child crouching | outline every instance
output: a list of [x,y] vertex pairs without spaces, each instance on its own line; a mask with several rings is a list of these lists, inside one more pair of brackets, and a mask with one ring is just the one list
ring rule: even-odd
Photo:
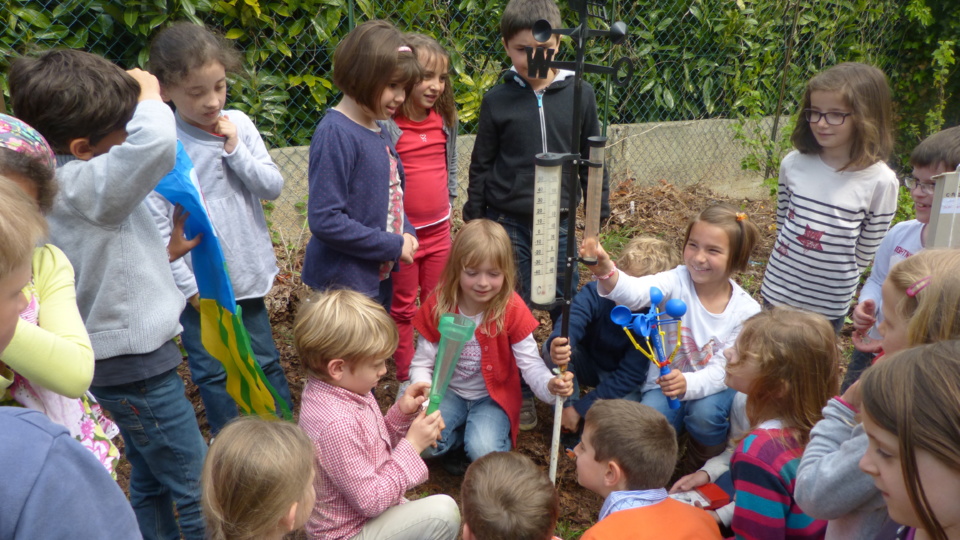
[[587,412],[581,441],[575,449],[578,482],[583,486],[605,497],[598,523],[585,532],[581,540],[651,539],[702,540],[721,538],[717,524],[705,511],[669,498],[665,486],[669,481],[676,464],[678,446],[675,431],[664,416],[651,407],[636,402],[618,399],[597,401]]
[[295,344],[308,375],[302,398],[299,423],[311,439],[317,456],[316,503],[307,525],[308,537],[331,540],[388,538],[452,540],[457,536],[460,520],[456,502],[447,495],[437,495],[409,502],[403,496],[407,490],[424,482],[429,474],[419,453],[435,443],[444,425],[439,412],[426,417],[420,408],[428,396],[429,384],[412,384],[384,417],[371,391],[386,372],[385,361],[397,347],[398,331],[388,313],[374,301],[360,293],[348,290],[332,290],[311,297],[301,308],[294,327]]
[[559,514],[559,499],[557,491],[545,473],[537,467],[529,457],[515,452],[492,452],[478,459],[468,467],[461,488],[464,524],[462,538],[466,540],[499,540],[505,538],[516,540],[558,540],[553,534]]

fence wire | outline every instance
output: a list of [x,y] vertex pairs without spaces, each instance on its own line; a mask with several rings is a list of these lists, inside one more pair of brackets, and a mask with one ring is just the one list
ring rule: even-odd
[[[610,0],[607,11],[611,20],[623,20],[630,31],[625,43],[615,47],[601,39],[590,41],[586,53],[588,62],[608,64],[626,55],[635,65],[634,78],[623,88],[610,83],[607,77],[586,76],[597,90],[600,118],[611,142],[609,167],[614,181],[720,182],[750,174],[754,185],[788,149],[784,143],[806,81],[824,68],[844,60],[869,61],[891,75],[895,74],[901,7],[896,0]],[[355,25],[372,18],[388,19],[404,31],[422,32],[436,37],[451,52],[454,87],[460,114],[460,174],[463,187],[481,98],[510,66],[500,40],[499,19],[507,0],[414,0],[401,2],[365,0],[288,0],[269,4],[258,0],[70,0],[62,2],[12,0],[0,6],[6,26],[0,39],[0,67],[5,74],[10,57],[37,49],[61,47],[87,49],[127,68],[146,65],[150,37],[172,20],[190,19],[221,31],[244,53],[245,70],[232,80],[227,105],[247,112],[258,126],[288,182],[281,199],[267,204],[276,239],[286,246],[302,245],[309,233],[304,226],[307,162],[305,147],[324,112],[340,98],[332,82],[332,54],[337,43]],[[575,26],[574,11],[561,0],[565,26]],[[568,41],[557,57],[562,60],[574,59]]]

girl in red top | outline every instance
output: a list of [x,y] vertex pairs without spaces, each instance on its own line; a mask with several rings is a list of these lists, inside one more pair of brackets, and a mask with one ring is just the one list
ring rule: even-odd
[[485,219],[476,219],[465,224],[457,234],[438,286],[417,311],[413,323],[420,335],[410,371],[410,379],[414,384],[421,381],[430,382],[439,342],[438,321],[443,313],[459,313],[471,318],[478,325],[473,338],[465,344],[440,408],[445,427],[435,448],[427,448],[422,455],[426,457],[439,456],[463,447],[469,460],[473,461],[491,452],[510,450],[517,439],[521,401],[520,374],[541,400],[553,403],[551,394],[565,397],[572,394],[572,373],[564,372],[563,378],[553,377],[541,358],[532,332],[539,324],[514,289],[515,267],[510,239],[501,224]]
[[450,251],[450,218],[453,201],[457,194],[456,155],[457,117],[452,87],[448,82],[449,55],[433,38],[419,34],[406,34],[405,41],[415,50],[423,71],[423,79],[412,90],[400,110],[386,126],[403,164],[406,175],[404,206],[407,216],[417,233],[419,247],[412,264],[402,263],[393,279],[393,296],[390,312],[399,329],[400,341],[394,357],[398,381],[407,381],[410,364],[413,354],[413,328],[411,322],[415,313],[418,289],[424,298],[435,288]]

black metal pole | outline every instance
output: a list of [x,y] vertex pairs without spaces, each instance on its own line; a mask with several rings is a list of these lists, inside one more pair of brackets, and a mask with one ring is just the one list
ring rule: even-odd
[[563,292],[562,320],[560,337],[569,336],[569,315],[575,288],[577,284],[573,283],[574,270],[579,261],[576,236],[577,209],[579,205],[575,204],[580,183],[579,179],[581,162],[589,157],[581,154],[580,142],[582,115],[581,105],[582,99],[582,83],[585,54],[585,43],[587,35],[588,25],[587,2],[583,1],[579,7],[579,24],[576,31],[572,33],[576,56],[576,67],[574,71],[573,123],[571,132],[572,148],[570,153],[579,155],[579,158],[571,162],[571,170],[569,175],[567,190],[568,197],[566,263]]

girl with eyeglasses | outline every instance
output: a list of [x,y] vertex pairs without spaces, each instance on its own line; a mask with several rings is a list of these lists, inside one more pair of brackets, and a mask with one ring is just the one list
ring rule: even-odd
[[796,148],[783,159],[780,167],[777,209],[778,236],[766,270],[761,290],[765,305],[787,305],[820,313],[832,321],[835,331],[839,333],[862,272],[871,262],[896,210],[898,183],[895,173],[884,163],[893,148],[890,89],[885,75],[877,68],[859,63],[841,63],[815,76],[808,82],[791,140]]
[[859,301],[852,313],[854,331],[852,336],[855,348],[842,385],[843,391],[859,378],[864,369],[870,365],[880,348],[880,335],[878,329],[882,303],[881,286],[889,271],[896,263],[926,248],[927,226],[931,216],[936,176],[954,170],[960,161],[960,127],[953,127],[934,134],[922,141],[913,151],[910,157],[910,163],[913,168],[911,176],[905,178],[904,183],[914,201],[915,219],[901,222],[892,227],[879,246],[871,273],[860,292]]

